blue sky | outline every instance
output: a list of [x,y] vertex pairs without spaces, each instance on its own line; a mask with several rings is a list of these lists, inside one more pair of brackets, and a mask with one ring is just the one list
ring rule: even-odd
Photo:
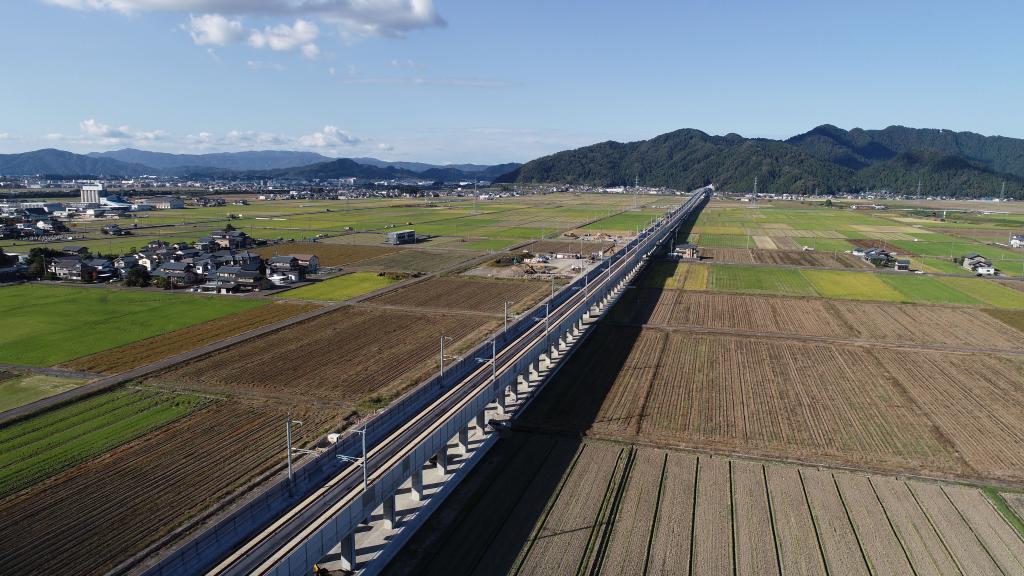
[[678,1],[264,0],[11,0],[0,4],[3,87],[0,94],[0,153],[54,147],[80,152],[131,147],[174,152],[232,151],[250,149],[308,149],[332,156],[368,156],[434,162],[520,162],[548,153],[605,140],[635,141],[687,126],[711,133],[782,138],[827,122],[843,127],[881,128],[891,124],[956,129],[1024,138],[1024,42],[1020,33],[1024,2],[796,2]]

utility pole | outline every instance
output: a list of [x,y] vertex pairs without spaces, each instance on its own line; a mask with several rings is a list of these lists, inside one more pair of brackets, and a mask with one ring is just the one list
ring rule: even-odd
[[292,436],[292,425],[295,424],[300,426],[304,423],[298,420],[288,419],[286,422],[286,435],[287,457],[287,473],[289,482],[293,481],[293,459]]
[[445,359],[444,348],[444,344],[446,339],[451,339],[450,337],[442,335],[440,338],[440,381],[443,388],[444,382],[444,365]]
[[351,463],[360,462],[362,468],[363,484],[363,490],[366,491],[368,486],[367,469],[366,431],[365,424],[362,429],[353,430],[353,433],[357,433],[361,435],[362,458],[360,458],[343,455],[337,455],[337,458],[342,461]]
[[508,321],[508,305],[516,303],[513,301],[504,301],[504,333],[507,333]]

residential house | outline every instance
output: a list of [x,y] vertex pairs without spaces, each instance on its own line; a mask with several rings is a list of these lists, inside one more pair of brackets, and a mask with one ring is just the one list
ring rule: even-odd
[[252,245],[251,238],[243,232],[238,230],[232,230],[230,231],[217,231],[212,233],[210,237],[214,243],[221,247],[233,250],[236,249],[246,248]]
[[1011,236],[1009,243],[1010,246],[1016,248],[1024,248],[1024,234],[1015,235]]
[[139,265],[139,258],[135,256],[130,255],[120,257],[114,260],[114,268],[120,278],[126,278],[129,270]]
[[154,277],[160,278],[164,278],[175,286],[186,286],[193,285],[198,283],[198,278],[191,263],[170,261],[162,264],[152,273]]
[[89,258],[84,260],[85,264],[93,269],[93,273],[92,280],[101,282],[104,281],[109,281],[113,279],[117,276],[117,272],[111,260],[107,258]]
[[293,254],[292,256],[297,259],[300,267],[304,268],[305,274],[314,274],[318,272],[319,268],[318,256],[311,254]]
[[699,249],[697,245],[690,243],[685,243],[675,247],[675,254],[684,259],[699,259]]
[[874,248],[864,251],[863,259],[877,267],[884,267],[891,266],[894,259],[891,253],[885,250],[878,248]]
[[267,262],[267,275],[269,280],[276,285],[284,285],[303,280],[305,276],[305,270],[300,266],[297,258],[293,256],[281,255],[271,257]]
[[991,266],[991,262],[979,254],[975,253],[971,253],[963,256],[962,268],[973,271],[980,267],[987,267]]
[[85,282],[91,282],[93,278],[94,269],[77,257],[65,257],[52,259],[49,263],[49,271],[55,275],[61,280]]
[[75,246],[69,245],[61,247],[61,251],[66,254],[73,255],[85,255],[89,253],[88,247],[80,246]]

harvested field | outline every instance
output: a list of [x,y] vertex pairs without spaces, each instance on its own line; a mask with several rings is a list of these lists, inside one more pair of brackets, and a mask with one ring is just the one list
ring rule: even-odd
[[709,248],[702,250],[702,257],[710,259],[715,262],[728,262],[746,264],[764,264],[813,267],[855,268],[869,268],[873,267],[862,259],[843,252],[770,250],[754,249]]
[[698,466],[694,514],[692,571],[696,574],[731,574],[733,570],[733,547],[730,461],[719,458],[700,458]]
[[331,421],[329,415],[297,409],[287,412],[222,402],[177,421],[119,449],[85,463],[0,502],[0,565],[6,573],[16,574],[72,572],[83,574],[103,573],[219,500],[241,483],[283,459],[281,424],[287,416],[302,418],[307,424],[301,429],[312,435]]
[[869,572],[847,510],[838,492],[835,481],[831,473],[827,471],[810,469],[802,469],[800,473],[804,485],[804,489],[818,535],[821,548],[829,573],[853,576],[868,576]]
[[822,575],[826,573],[821,550],[818,541],[814,523],[806,499],[799,469],[793,467],[774,465],[765,465],[765,471],[773,515],[779,559],[783,574]]
[[316,309],[318,304],[273,303],[172,332],[73,360],[64,364],[67,368],[111,374],[116,374],[221,340]]
[[779,573],[771,513],[767,496],[764,472],[762,465],[743,461],[732,461],[733,525],[735,541],[736,576],[767,576]]
[[658,502],[658,496],[662,483],[666,459],[666,453],[656,450],[642,450],[635,453],[634,459],[630,466],[625,490],[617,507],[618,511],[613,523],[608,544],[604,552],[600,566],[601,571],[613,574],[642,576],[645,572],[645,566],[647,559],[647,548],[652,536],[651,532]]
[[953,556],[964,573],[973,576],[998,576],[1002,574],[997,565],[939,485],[916,482],[909,482],[908,485],[916,501],[927,516],[931,524],[940,535],[945,546]]
[[[575,355],[523,418],[532,425],[585,432],[591,436],[748,453],[754,455],[826,461],[881,470],[917,471],[930,474],[996,478],[1014,481],[1024,480],[1024,435],[1019,406],[1024,405],[1024,366],[1019,360],[993,355],[964,356],[940,351],[894,349],[668,332],[659,358],[654,356],[660,338],[634,327],[607,327],[595,331],[585,348]],[[987,368],[979,372],[967,358],[979,359]],[[650,378],[651,365],[658,366]]]
[[561,574],[576,573],[586,562],[591,543],[603,528],[607,513],[606,502],[621,464],[623,449],[611,445],[587,444],[581,450],[569,475],[560,487],[555,500],[547,512],[537,531],[532,537],[516,570],[517,574]]
[[981,542],[988,553],[1005,574],[1024,574],[1024,542],[1021,537],[1008,522],[992,509],[992,504],[980,491],[957,486],[944,486],[943,490],[948,498]]
[[928,573],[944,575],[960,575],[956,563],[912,493],[907,484],[889,477],[873,477],[871,483],[878,498],[912,565],[926,569]]
[[879,248],[890,250],[894,250],[902,256],[915,256],[919,255],[910,250],[903,247],[897,247],[886,243],[878,239],[849,239],[848,242],[849,242],[857,247],[866,249]]
[[691,563],[692,528],[698,457],[689,454],[669,453],[666,458],[660,498],[654,523],[655,527],[650,546],[648,565],[648,573],[670,576],[688,574]]
[[[1022,574],[1024,543],[979,488],[898,480],[894,478],[658,450],[644,447],[619,448],[602,443],[584,442],[571,457],[576,442],[561,437],[525,432],[504,438],[401,553],[385,573],[477,575],[538,573],[607,575],[640,574],[703,576],[707,574],[757,575],[788,574],[878,575],[937,574],[974,574],[999,566],[1004,574]],[[918,504],[921,497],[935,497],[937,504]],[[980,549],[995,559],[975,557]]]
[[394,253],[362,261],[352,267],[355,268],[369,270],[381,270],[391,272],[426,273],[433,273],[449,269],[484,255],[485,252],[465,250],[450,250],[446,251],[436,250],[404,249]]
[[875,574],[890,576],[899,576],[913,573],[907,555],[875,493],[868,477],[843,473],[834,473],[833,477],[846,508],[865,559]]
[[610,317],[617,322],[641,323],[669,328],[703,328],[752,334],[759,333],[913,344],[1014,351],[1024,350],[1024,342],[1019,331],[1004,325],[1016,322],[1024,326],[1024,313],[999,310],[984,310],[992,319],[969,308],[810,299],[732,294],[701,293],[667,290],[637,290],[635,294],[626,293]]
[[162,384],[217,392],[274,398],[288,402],[307,404],[311,401],[332,404],[355,404],[368,395],[392,393],[421,380],[436,369],[438,339],[443,334],[453,338],[452,351],[456,354],[463,339],[484,327],[487,321],[477,316],[412,312],[350,307],[345,307],[268,335],[255,341],[248,341],[155,376],[150,380]]
[[508,280],[495,280],[452,276],[454,277],[436,277],[401,288],[371,299],[370,303],[439,310],[485,312],[501,316],[504,312],[504,301],[510,301],[516,303],[509,308],[519,311],[528,309],[548,295],[550,288],[548,283],[532,281]]
[[339,267],[398,252],[402,249],[391,246],[371,246],[352,244],[331,244],[319,242],[291,242],[257,248],[252,250],[265,258],[277,255],[308,254],[317,255],[320,267]]

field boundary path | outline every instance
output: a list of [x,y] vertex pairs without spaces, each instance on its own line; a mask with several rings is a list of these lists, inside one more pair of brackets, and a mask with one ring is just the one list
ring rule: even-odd
[[31,373],[40,374],[57,377],[83,379],[90,380],[104,377],[104,375],[99,373],[85,371],[81,371],[52,367],[43,367],[15,364],[0,363],[0,370],[21,373]]
[[721,328],[697,326],[687,326],[646,323],[628,323],[608,321],[609,325],[625,327],[639,327],[669,332],[680,332],[703,335],[716,335],[779,340],[851,345],[875,348],[882,346],[892,349],[918,350],[961,353],[974,353],[1002,355],[1024,356],[1024,350],[1016,349],[1002,349],[967,347],[936,344],[924,344],[901,342],[881,342],[872,340],[773,332],[750,331],[731,328]]

